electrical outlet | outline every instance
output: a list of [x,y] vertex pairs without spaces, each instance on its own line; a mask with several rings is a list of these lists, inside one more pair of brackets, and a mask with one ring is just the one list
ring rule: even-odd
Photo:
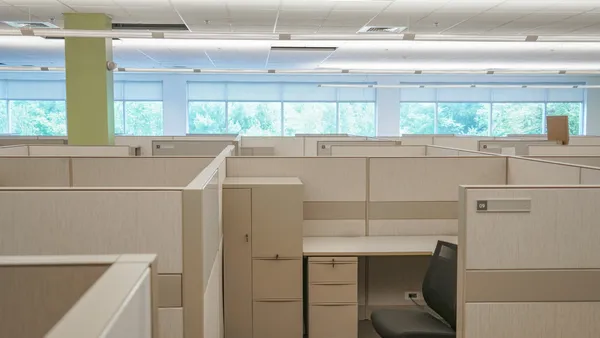
[[408,291],[410,292],[405,292],[405,300],[409,301],[412,300],[421,300],[422,298],[422,293],[417,291]]

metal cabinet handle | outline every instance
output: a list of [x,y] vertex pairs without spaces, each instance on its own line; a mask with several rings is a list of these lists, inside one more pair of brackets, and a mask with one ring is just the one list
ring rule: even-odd
[[249,236],[247,233],[245,236],[245,241],[248,242],[249,242]]
[[276,254],[276,257],[274,258],[279,259],[279,254]]
[[335,268],[335,259],[332,259],[332,267]]

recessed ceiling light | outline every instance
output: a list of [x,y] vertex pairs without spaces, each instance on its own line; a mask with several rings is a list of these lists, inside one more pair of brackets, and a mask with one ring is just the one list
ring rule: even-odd
[[397,34],[403,32],[408,27],[392,26],[364,26],[356,33],[363,34]]
[[41,22],[19,21],[0,21],[2,22],[9,26],[20,29],[24,29],[45,28],[50,28],[54,29],[59,28],[59,27],[52,23],[48,22]]

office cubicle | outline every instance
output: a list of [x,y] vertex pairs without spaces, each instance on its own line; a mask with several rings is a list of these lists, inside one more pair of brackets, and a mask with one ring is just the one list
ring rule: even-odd
[[558,141],[538,140],[482,140],[478,141],[478,150],[484,152],[490,149],[507,148],[515,148],[515,155],[520,156],[525,156],[529,155],[529,146],[550,146],[559,144]]
[[156,255],[104,255],[102,256],[0,256],[0,321],[0,336],[5,337],[33,338],[44,337],[52,338],[107,337],[122,337],[153,338],[158,337],[158,330],[156,314],[156,292],[158,287],[154,267]]
[[582,145],[578,146],[572,145],[557,145],[553,146],[529,146],[529,150],[528,155],[531,156],[600,156],[600,145]]
[[232,155],[233,146],[229,146],[207,166],[185,187],[56,187],[42,188],[2,187],[0,193],[0,255],[75,254],[158,253],[157,271],[159,283],[158,314],[161,331],[160,337],[194,337],[215,338],[220,337],[222,330],[222,301],[220,288],[222,277],[221,259],[222,255],[221,239],[222,233],[220,212],[222,183],[225,177],[225,158]]
[[392,141],[370,140],[359,141],[353,140],[318,140],[317,143],[317,156],[332,156],[331,147],[336,145],[347,146],[358,146],[381,147],[396,147],[401,145],[401,141]]
[[140,156],[142,150],[138,147],[124,146],[81,146],[59,145],[51,145],[47,144],[41,145],[20,145],[0,147],[0,156],[100,156],[119,157]]
[[228,146],[233,144],[237,150],[239,141],[235,140],[158,140],[152,140],[152,156],[216,156]]
[[527,156],[530,158],[542,160],[546,161],[567,163],[572,164],[582,165],[583,166],[600,167],[600,156],[582,156],[576,155],[572,156]]
[[213,161],[215,157],[54,157],[0,157],[0,186],[9,187],[184,187],[188,184],[209,164]]
[[467,186],[462,188],[460,195],[460,210],[457,317],[457,338],[477,338],[586,337],[597,337],[600,330],[600,324],[597,319],[600,312],[600,299],[597,286],[600,276],[600,257],[597,249],[600,232],[597,221],[600,217],[600,211],[597,206],[600,199],[600,186],[526,186],[515,187]]

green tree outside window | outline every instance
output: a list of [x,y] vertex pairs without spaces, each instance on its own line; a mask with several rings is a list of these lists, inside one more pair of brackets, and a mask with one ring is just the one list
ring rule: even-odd
[[578,102],[555,102],[553,103],[547,103],[546,112],[548,116],[560,116],[564,115],[568,116],[569,120],[569,129],[571,135],[579,135],[580,131],[582,108],[582,103]]
[[139,136],[158,136],[163,135],[163,103],[160,101],[125,101],[124,105],[125,117],[125,134]]
[[375,121],[375,103],[371,102],[346,102],[342,103],[339,103],[339,119],[340,133],[345,133],[353,135],[366,136],[375,136],[376,132]]
[[237,133],[248,136],[277,136],[281,135],[281,104],[278,102],[229,102],[228,111],[228,133]]
[[7,101],[4,101],[0,100],[0,133],[8,133],[9,131],[8,120],[8,116]]
[[336,103],[328,103],[299,102],[295,103],[284,103],[284,136],[292,136],[298,133],[307,133],[330,134],[337,132],[337,120]]
[[10,114],[10,121],[9,132],[14,134],[32,136],[65,136],[67,133],[66,108],[65,101],[37,101],[9,100],[8,114]]
[[219,134],[226,133],[227,122],[226,119],[226,106],[225,102],[209,102],[194,101],[189,102],[188,111],[188,132],[194,134]]
[[438,106],[438,134],[472,135],[483,136],[488,135],[489,127],[490,104],[484,103],[440,103]]
[[494,103],[492,106],[492,136],[505,136],[509,134],[542,134],[543,110],[543,103]]
[[400,134],[434,134],[435,107],[435,103],[416,103],[402,102],[400,105]]

